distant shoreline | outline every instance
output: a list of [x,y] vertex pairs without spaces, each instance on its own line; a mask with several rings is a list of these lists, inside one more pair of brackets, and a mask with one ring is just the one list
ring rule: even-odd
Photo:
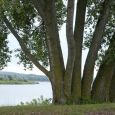
[[11,84],[11,85],[16,84],[39,84],[39,82],[37,81],[27,81],[15,80],[0,80],[0,85],[4,85],[2,84],[6,85]]
[[12,72],[8,72],[0,71],[0,84],[36,84],[41,81],[49,81],[48,77],[44,75],[40,75],[30,74],[16,73]]

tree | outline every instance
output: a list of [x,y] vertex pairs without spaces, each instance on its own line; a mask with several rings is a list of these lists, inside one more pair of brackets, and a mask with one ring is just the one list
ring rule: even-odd
[[[75,103],[79,103],[80,98],[91,99],[91,91],[92,87],[91,87],[93,79],[93,74],[96,60],[100,57],[99,55],[101,50],[103,50],[103,44],[107,44],[111,39],[113,34],[114,26],[114,8],[115,4],[114,0],[105,0],[101,1],[93,0],[77,0],[75,22],[75,27],[73,27],[74,20],[75,0],[67,0],[67,12],[66,10],[66,6],[64,5],[64,1],[60,0],[25,0],[27,1],[22,0],[12,1],[14,0],[7,1],[9,0],[2,0],[0,3],[1,7],[0,14],[0,18],[5,25],[15,37],[22,48],[17,50],[19,52],[18,56],[25,67],[29,67],[32,68],[32,64],[39,68],[49,79],[51,83],[53,92],[53,102],[56,104]],[[66,67],[64,65],[62,50],[60,44],[60,39],[59,32],[61,25],[65,22],[66,24],[66,35],[68,47],[68,57]],[[81,73],[82,63],[81,65],[82,59],[82,46],[85,39],[85,44],[88,44],[89,50],[83,72],[83,77]],[[84,28],[87,28],[87,32],[85,35],[85,32]],[[105,59],[101,57],[102,61]],[[92,29],[94,31],[88,31]],[[101,65],[99,71],[102,68]],[[108,31],[111,27],[112,29]],[[102,41],[105,40],[105,42]],[[46,68],[49,67],[49,69]]]

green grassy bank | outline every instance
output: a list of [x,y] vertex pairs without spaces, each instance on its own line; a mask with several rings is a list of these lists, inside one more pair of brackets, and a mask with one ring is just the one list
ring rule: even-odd
[[33,81],[29,81],[17,80],[0,80],[0,84],[34,84],[34,82]]
[[109,103],[107,104],[95,104],[79,105],[67,105],[61,106],[55,105],[57,106],[52,105],[42,106],[23,106],[7,107],[0,107],[0,115],[115,115],[115,103]]

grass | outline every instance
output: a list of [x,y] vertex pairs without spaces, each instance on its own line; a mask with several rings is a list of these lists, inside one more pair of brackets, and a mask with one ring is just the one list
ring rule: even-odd
[[94,104],[78,105],[67,105],[61,106],[57,105],[53,106],[55,105],[39,106],[22,106],[6,107],[0,107],[0,115],[115,115],[115,103],[107,103],[105,104]]
[[33,81],[29,81],[17,80],[0,80],[0,84],[34,84],[34,82]]

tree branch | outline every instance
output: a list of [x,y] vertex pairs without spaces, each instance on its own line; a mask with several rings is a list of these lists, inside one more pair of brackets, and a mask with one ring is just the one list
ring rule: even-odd
[[31,60],[35,65],[37,67],[45,74],[47,74],[45,75],[49,77],[49,71],[44,68],[37,60],[30,52],[27,48],[23,41],[14,29],[9,21],[6,17],[4,17],[4,21],[6,25],[15,37],[18,41],[22,49],[27,56],[28,56],[29,60]]
[[32,0],[32,2],[34,6],[42,18],[45,19],[44,12],[43,13],[44,5],[44,0]]

